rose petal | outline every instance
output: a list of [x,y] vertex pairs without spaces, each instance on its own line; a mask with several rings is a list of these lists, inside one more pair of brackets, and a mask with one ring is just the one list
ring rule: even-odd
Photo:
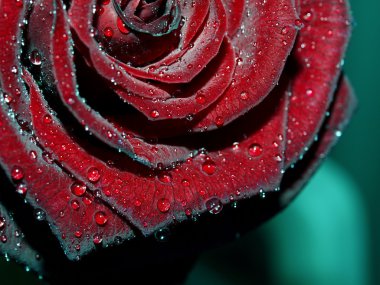
[[321,163],[326,157],[341,135],[343,130],[347,127],[349,121],[353,114],[357,104],[355,96],[349,81],[345,76],[342,76],[338,85],[337,91],[334,96],[334,100],[329,111],[331,115],[327,117],[319,134],[318,133],[319,139],[311,145],[308,152],[304,155],[303,159],[299,161],[295,164],[293,169],[288,168],[288,169],[285,175],[282,187],[284,192],[280,200],[282,208],[283,207],[290,203],[313,174]]
[[[40,27],[42,19],[45,23],[50,21],[54,28],[52,35],[45,33],[45,38],[39,40],[34,45],[44,54],[51,54],[51,63],[49,66],[55,78],[61,78],[56,84],[60,96],[65,105],[80,122],[85,124],[88,129],[102,141],[147,165],[154,167],[159,163],[169,165],[173,162],[186,159],[191,153],[188,149],[179,147],[174,151],[172,147],[159,144],[149,144],[137,136],[127,136],[132,132],[125,128],[125,133],[120,132],[115,126],[106,120],[98,113],[90,108],[79,96],[76,86],[77,86],[72,55],[71,39],[64,12],[58,4],[56,8],[42,0],[43,9],[32,14],[31,31],[32,33],[35,27]],[[51,45],[43,44],[50,41]],[[42,7],[36,3],[37,7]],[[34,43],[33,39],[30,40]]]
[[[10,257],[18,262],[26,265],[28,270],[32,270],[40,274],[44,273],[44,261],[38,252],[31,246],[29,242],[25,239],[24,234],[17,223],[14,218],[3,205],[4,204],[0,203],[0,251],[6,258],[8,262]],[[0,199],[3,200],[4,196]]]
[[[189,82],[204,69],[204,68],[217,54],[223,41],[226,30],[226,16],[223,5],[220,0],[211,0],[210,2],[209,15],[200,34],[193,42],[193,47],[186,48],[184,53],[182,53],[175,57],[169,55],[168,57],[176,60],[171,62],[164,58],[163,60],[143,68],[134,68],[124,64],[119,63],[129,73],[140,78],[150,79],[167,83],[185,83]],[[191,64],[192,68],[188,68]],[[183,47],[178,48],[183,49]]]
[[225,125],[237,118],[258,104],[267,96],[278,81],[287,57],[292,49],[297,30],[296,22],[297,16],[294,7],[293,1],[287,0],[269,0],[264,2],[250,1],[245,6],[244,16],[239,30],[231,40],[239,57],[232,83],[223,96],[210,108],[205,116],[193,127],[193,131],[201,131],[205,129],[210,130],[219,127],[218,121],[223,121],[224,126]]
[[301,17],[305,26],[300,32],[295,48],[294,53],[291,58],[291,64],[287,70],[291,75],[291,90],[292,96],[289,108],[289,119],[287,138],[288,141],[286,153],[287,165],[296,162],[297,158],[302,155],[312,142],[320,127],[324,119],[326,111],[332,99],[340,72],[342,67],[342,59],[345,53],[346,48],[351,30],[349,8],[346,1],[336,0],[332,1],[303,1],[301,5]]
[[[220,97],[230,84],[235,68],[235,56],[233,47],[229,41],[225,38],[219,53],[199,75],[193,81],[183,85],[178,85],[172,84],[167,87],[173,89],[176,97],[164,100],[151,100],[138,96],[130,95],[128,99],[129,103],[145,115],[149,120],[182,119],[197,114],[211,105]],[[127,91],[120,89],[114,90],[123,98],[127,97],[125,94]],[[160,115],[152,117],[152,111],[155,111]],[[186,97],[187,93],[191,95]]]
[[[283,149],[287,104],[279,92],[267,100],[262,106],[239,123],[239,129],[233,126],[228,130],[229,138],[225,137],[224,133],[210,135],[209,139],[203,139],[203,147],[207,143],[210,149],[207,155],[200,155],[177,167],[172,170],[155,172],[145,170],[128,159],[124,159],[121,163],[122,169],[111,168],[104,162],[89,153],[70,138],[63,128],[59,126],[57,120],[53,119],[55,125],[48,125],[44,128],[46,134],[54,133],[54,140],[67,146],[65,151],[56,144],[46,144],[47,135],[40,133],[39,138],[46,148],[58,157],[61,165],[75,175],[78,180],[85,181],[88,174],[88,168],[97,169],[101,176],[95,183],[96,187],[103,193],[101,199],[109,203],[145,234],[149,234],[158,228],[172,222],[172,215],[179,221],[186,218],[186,212],[200,213],[206,210],[207,201],[216,197],[221,204],[229,201],[231,195],[234,197],[255,195],[262,191],[270,191],[276,188],[281,178],[281,170],[283,166]],[[40,108],[44,105],[36,104],[34,114],[41,114],[39,118],[34,117],[34,125],[38,124],[43,118],[44,110]],[[233,141],[240,141],[239,146],[233,147]],[[276,111],[270,114],[265,111],[269,108]],[[247,165],[250,169],[242,168],[241,164]],[[229,140],[221,140],[220,136]],[[194,140],[195,145],[199,140]],[[241,139],[242,134],[246,137]],[[225,146],[230,143],[230,147]]]

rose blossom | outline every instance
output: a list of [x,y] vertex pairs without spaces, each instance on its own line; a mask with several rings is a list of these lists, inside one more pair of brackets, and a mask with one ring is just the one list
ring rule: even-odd
[[[231,239],[236,232],[244,232],[272,216],[290,202],[340,135],[353,110],[354,100],[350,86],[341,69],[351,25],[348,3],[344,0],[247,0],[99,0],[37,0],[30,2],[19,0],[1,0],[0,5],[0,84],[2,95],[0,118],[0,160],[8,190],[1,195],[0,250],[54,281],[77,272],[85,276],[86,269],[106,256],[114,260],[103,268],[117,270],[113,264],[132,252],[142,251],[140,265],[149,256],[154,265],[164,254],[170,262],[196,253],[209,244]],[[163,248],[151,238],[165,242],[170,237],[170,241]],[[117,244],[114,249],[99,250]]]

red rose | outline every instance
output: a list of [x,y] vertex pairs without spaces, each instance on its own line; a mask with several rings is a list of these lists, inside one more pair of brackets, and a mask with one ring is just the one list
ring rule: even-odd
[[[341,77],[342,60],[350,32],[349,6],[345,0],[190,0],[71,0],[36,0],[32,2],[17,0],[3,0],[0,4],[0,84],[2,92],[0,127],[0,163],[16,190],[34,210],[37,220],[46,220],[70,260],[78,259],[96,248],[122,242],[136,236],[148,236],[155,232],[158,239],[164,239],[168,228],[184,227],[178,223],[208,212],[214,214],[231,212],[223,218],[213,220],[204,227],[216,231],[233,223],[227,216],[239,214],[244,229],[254,226],[288,204],[340,134],[352,111],[353,97],[347,80]],[[4,240],[1,249],[15,255],[11,249],[14,241],[7,230],[23,226],[5,212],[15,209],[6,204],[2,210],[4,224],[0,229]],[[17,253],[19,259],[40,272],[46,267],[28,257],[36,243],[25,246],[26,250]],[[255,203],[238,210],[221,210],[249,196]]]

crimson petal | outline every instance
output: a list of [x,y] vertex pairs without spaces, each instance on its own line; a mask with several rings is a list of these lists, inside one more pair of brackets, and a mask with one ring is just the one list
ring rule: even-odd
[[[183,160],[192,153],[186,148],[176,147],[175,152],[171,146],[156,144],[149,144],[137,136],[127,136],[133,132],[126,130],[123,134],[112,124],[106,120],[98,113],[90,108],[79,95],[76,88],[75,70],[73,64],[71,43],[71,39],[63,9],[59,5],[55,8],[44,0],[41,1],[43,9],[37,10],[41,6],[37,4],[37,8],[32,15],[30,32],[32,32],[41,25],[41,20],[50,21],[54,28],[52,35],[45,33],[40,37],[48,36],[43,40],[40,39],[35,45],[43,54],[51,54],[51,65],[49,65],[55,78],[61,78],[56,85],[62,100],[68,109],[72,112],[79,122],[85,122],[87,128],[102,141],[111,146],[122,151],[133,158],[149,166],[154,167],[160,163],[165,165],[169,165],[173,162]],[[52,46],[44,44],[37,44],[42,43],[50,42]],[[33,39],[30,40],[34,43]],[[69,77],[64,75],[70,75]]]
[[[81,181],[86,181],[88,173],[88,168],[95,168],[102,175],[93,183],[102,193],[101,199],[110,204],[146,235],[172,222],[172,217],[179,221],[186,218],[186,213],[194,214],[203,212],[207,210],[207,202],[214,198],[221,203],[227,203],[231,197],[237,198],[241,195],[245,197],[273,190],[278,186],[281,178],[281,170],[283,166],[284,141],[286,118],[287,102],[280,92],[270,98],[255,112],[250,113],[238,127],[229,131],[230,139],[240,140],[238,148],[231,143],[231,148],[224,146],[220,149],[210,150],[207,155],[202,154],[171,170],[145,173],[130,161],[123,160],[124,171],[111,168],[105,163],[90,154],[71,139],[62,127],[58,125],[58,121],[54,118],[55,125],[48,125],[44,127],[45,132],[40,134],[39,138],[46,148],[60,158],[59,162]],[[42,119],[45,112],[43,104],[37,104],[33,107],[36,114],[40,114],[39,118],[35,117],[34,124],[38,124]],[[225,137],[222,133],[218,135],[212,134],[211,145],[221,142],[220,136]],[[246,163],[251,168],[249,172],[240,167],[240,163]],[[59,146],[58,142],[65,145],[67,149],[76,151],[67,151]],[[268,108],[276,111],[270,114],[266,113]],[[241,140],[241,130],[247,136]],[[52,140],[58,143],[45,144]],[[234,130],[240,130],[234,136]]]
[[23,232],[18,225],[14,218],[0,202],[0,251],[5,257],[9,262],[9,259],[13,259],[18,262],[26,265],[27,270],[32,270],[40,274],[44,274],[44,261],[40,255],[28,242],[25,238]]
[[210,130],[219,127],[221,122],[225,125],[237,118],[259,103],[267,96],[278,81],[286,60],[292,48],[297,32],[297,17],[293,2],[290,0],[269,0],[264,2],[256,1],[249,1],[245,6],[244,15],[241,27],[231,40],[236,52],[239,56],[232,83],[225,93],[213,106],[209,108],[208,112],[193,128],[194,131],[200,131],[206,128]]
[[281,197],[280,202],[282,208],[289,204],[300,191],[317,169],[320,164],[324,160],[331,149],[334,146],[344,130],[353,114],[357,104],[355,96],[350,83],[345,76],[341,76],[340,82],[338,83],[338,87],[334,95],[334,100],[329,111],[331,115],[327,117],[321,130],[319,133],[319,139],[310,146],[310,150],[305,154],[304,158],[295,164],[293,168],[288,168],[286,175],[285,173],[283,184],[284,192]]
[[292,74],[291,81],[291,102],[289,108],[289,119],[287,138],[288,142],[287,146],[286,155],[287,165],[295,162],[299,156],[302,156],[314,139],[324,119],[326,111],[332,99],[342,67],[342,61],[346,48],[351,30],[351,23],[348,4],[345,0],[323,1],[316,2],[308,0],[309,1],[302,1],[301,8],[301,17],[304,23],[304,28],[300,31],[288,71]]

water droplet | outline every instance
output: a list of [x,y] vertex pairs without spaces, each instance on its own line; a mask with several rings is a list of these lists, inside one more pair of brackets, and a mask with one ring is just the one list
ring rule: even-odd
[[119,16],[117,19],[117,26],[120,32],[124,34],[129,34],[130,32],[123,22],[121,18]]
[[263,152],[263,147],[262,149],[261,145],[257,144],[254,144],[250,145],[250,146],[248,150],[249,155],[252,157],[259,157]]
[[143,203],[139,200],[137,198],[134,202],[134,204],[136,207],[140,207],[142,204]]
[[103,226],[107,223],[108,219],[106,214],[102,211],[100,211],[95,213],[95,221],[99,226]]
[[11,72],[15,74],[19,73],[18,72],[17,67],[16,66],[12,66],[11,68]]
[[83,234],[82,232],[78,230],[79,231],[75,231],[74,236],[77,238],[81,238]]
[[158,174],[158,180],[163,183],[171,183],[172,181],[172,177],[170,173],[166,172],[161,172],[163,173]]
[[307,97],[308,96],[312,96],[313,94],[313,90],[311,89],[307,89],[306,92]]
[[20,180],[24,178],[24,173],[22,168],[18,166],[14,166],[12,169],[11,173],[11,177],[15,180]]
[[52,118],[50,114],[46,114],[45,116],[44,114],[43,121],[45,124],[50,124],[52,122]]
[[35,217],[38,221],[44,221],[46,218],[46,213],[41,209],[36,209],[34,213]]
[[223,205],[219,199],[215,197],[213,198],[212,198],[207,201],[206,202],[206,207],[208,211],[212,214],[218,214],[222,211],[223,207]]
[[190,182],[186,179],[183,179],[181,182],[184,187],[189,187],[190,186]]
[[97,245],[101,244],[103,240],[101,236],[99,234],[95,234],[93,237],[93,242],[96,246]]
[[164,213],[168,212],[171,206],[170,201],[164,198],[162,198],[157,201],[157,207],[160,212]]
[[281,31],[281,34],[285,35],[289,33],[289,28],[287,27],[283,27]]
[[303,25],[302,21],[300,19],[296,19],[295,21],[295,25],[297,29],[301,29]]
[[190,217],[192,214],[192,210],[190,208],[186,208],[185,211],[186,216]]
[[308,22],[310,22],[312,20],[312,16],[313,16],[312,12],[308,11],[310,12],[306,12],[303,16],[303,19]]
[[197,103],[200,104],[204,104],[206,101],[206,99],[204,95],[198,94],[195,98]]
[[71,206],[73,210],[78,210],[80,207],[80,205],[78,201],[77,200],[73,200],[72,202],[71,200]]
[[4,217],[0,217],[0,230],[3,230],[5,226],[6,222],[6,221]]
[[224,120],[221,116],[217,116],[215,120],[215,123],[217,127],[220,127],[224,125]]
[[2,243],[6,243],[7,241],[8,240],[6,235],[2,235],[1,234],[0,239]]
[[26,184],[22,183],[18,184],[16,188],[16,192],[21,195],[25,195],[27,192],[27,188]]
[[30,153],[29,154],[31,159],[35,160],[37,158],[37,154],[36,151],[30,151]]
[[151,118],[158,118],[160,115],[158,111],[156,110],[152,110],[150,114]]
[[168,241],[170,236],[170,231],[166,228],[162,228],[164,229],[158,229],[160,230],[156,231],[154,235],[156,240],[160,242],[166,242]]
[[108,27],[106,27],[105,29],[104,27],[103,33],[106,38],[110,39],[112,38],[114,33],[112,28]]
[[34,65],[37,66],[41,65],[42,61],[41,55],[40,54],[38,50],[35,49],[30,53],[29,58],[30,62]]
[[53,159],[50,153],[46,152],[43,152],[42,154],[42,158],[45,159],[43,160],[50,164],[54,163],[53,162]]
[[15,3],[16,3],[16,7],[20,7],[19,8],[23,7],[23,0],[16,0]]
[[86,191],[86,185],[84,183],[80,182],[74,182],[71,186],[71,191],[74,195],[79,196],[83,196]]
[[248,98],[248,92],[244,91],[243,90],[240,94],[240,98],[243,100],[247,100]]
[[206,174],[211,175],[215,173],[216,169],[216,165],[212,160],[208,160],[204,162],[202,166],[202,169]]
[[92,167],[88,169],[87,176],[88,180],[92,182],[96,182],[99,181],[99,180],[101,176],[100,172],[97,168],[93,167]]

